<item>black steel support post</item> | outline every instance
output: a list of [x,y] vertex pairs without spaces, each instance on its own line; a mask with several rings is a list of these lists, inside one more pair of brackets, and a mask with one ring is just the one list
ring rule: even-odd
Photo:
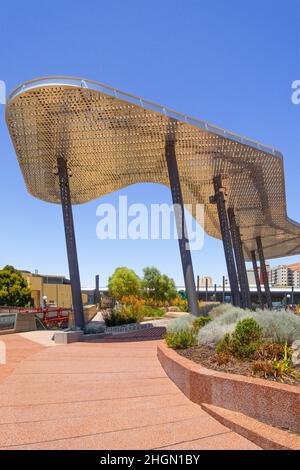
[[236,264],[240,287],[242,307],[245,308],[251,308],[251,299],[248,279],[245,261],[243,250],[242,242],[239,228],[236,221],[234,210],[231,206],[228,211],[228,218],[229,222],[232,241],[235,257]]
[[222,187],[221,178],[219,175],[214,178],[214,185],[215,195],[212,200],[217,204],[217,207],[222,237],[223,245],[229,280],[231,292],[232,301],[233,305],[237,306],[241,306],[239,289],[232,246],[232,243],[230,234],[225,202],[225,198],[224,191]]
[[252,250],[251,253],[252,262],[255,280],[256,284],[258,300],[260,307],[263,308],[263,301],[261,287],[259,276],[258,268],[257,263],[256,255],[255,250]]
[[98,273],[95,277],[95,282],[94,299],[94,304],[98,305],[100,300],[99,285],[99,275]]
[[266,267],[265,260],[262,243],[261,241],[261,237],[256,237],[256,241],[257,245],[259,259],[260,263],[260,267],[262,275],[265,293],[266,301],[267,305],[269,309],[272,309],[272,302],[270,290],[268,277]]
[[190,313],[197,316],[199,315],[197,296],[192,260],[190,251],[184,212],[184,206],[176,157],[175,144],[175,140],[169,137],[166,141],[165,150],[169,179],[174,209],[175,218],[178,235],[179,247],[181,258],[184,279],[189,309]]
[[208,300],[208,280],[206,277],[205,282],[205,297],[207,303]]
[[224,304],[225,300],[225,277],[223,274],[222,281],[222,301]]
[[66,241],[68,261],[71,285],[73,309],[74,313],[75,326],[80,329],[84,329],[85,324],[82,299],[81,292],[81,288],[79,271],[77,253],[74,227],[69,182],[68,170],[66,160],[60,156],[57,160],[57,164],[62,208]]

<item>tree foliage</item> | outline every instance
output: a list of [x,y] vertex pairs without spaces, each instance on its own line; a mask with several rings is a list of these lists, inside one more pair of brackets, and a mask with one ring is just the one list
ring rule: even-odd
[[15,306],[22,307],[26,306],[30,303],[31,299],[31,292],[26,280],[23,277],[20,271],[16,270],[13,266],[6,265],[0,272],[0,305],[5,306]]
[[158,269],[154,267],[147,267],[143,269],[144,275],[142,282],[142,288],[145,296],[150,297],[158,301],[168,301],[176,297],[177,293],[174,280],[166,275],[160,273]]
[[126,267],[118,267],[114,272],[108,279],[108,288],[111,296],[118,300],[126,296],[138,296],[140,293],[140,288],[141,284],[140,279],[134,271]]

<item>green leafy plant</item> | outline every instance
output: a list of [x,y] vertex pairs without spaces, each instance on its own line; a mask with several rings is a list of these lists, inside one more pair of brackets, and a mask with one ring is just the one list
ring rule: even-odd
[[245,318],[237,323],[236,327],[232,335],[231,344],[231,350],[234,355],[239,356],[243,358],[248,358],[252,356],[255,352],[262,334],[262,330],[256,321],[252,318]]
[[114,272],[108,279],[108,287],[110,295],[115,299],[119,300],[127,296],[133,296],[137,297],[140,295],[140,291],[141,283],[140,279],[134,271],[126,267],[118,267]]
[[0,270],[0,306],[12,306],[25,307],[30,305],[31,299],[31,292],[29,287],[21,272],[17,270],[12,266],[7,265],[7,266]]
[[162,309],[150,306],[145,305],[143,308],[143,313],[145,318],[146,317],[159,318],[164,316],[165,314],[165,313]]
[[193,323],[193,329],[195,333],[198,333],[200,329],[200,328],[204,327],[207,323],[211,321],[210,317],[208,317],[200,316],[196,318]]
[[167,332],[165,336],[165,340],[166,340],[168,346],[173,349],[184,349],[189,348],[195,346],[196,342],[196,339],[195,334],[191,331],[185,330],[181,330],[183,331],[173,332]]
[[226,333],[223,338],[217,345],[215,350],[217,354],[228,353],[226,354],[231,354],[231,343],[232,345],[231,337],[229,333]]
[[238,322],[235,329],[232,335],[232,339],[238,343],[244,345],[251,344],[249,343],[257,341],[261,338],[262,330],[258,323],[257,323],[255,319],[251,318],[246,318]]
[[143,306],[131,305],[119,305],[112,310],[103,313],[102,315],[106,325],[108,327],[121,325],[126,324],[134,323],[138,323],[142,321],[144,317]]
[[232,334],[226,333],[223,338],[218,344],[216,348],[216,354],[225,353],[230,354],[234,356],[246,359],[251,357],[255,352],[259,344],[261,337],[261,328],[256,321],[252,318],[245,318],[237,323],[235,330]]
[[166,275],[161,273],[157,268],[153,267],[147,267],[143,269],[144,276],[141,283],[144,297],[146,298],[151,298],[157,301],[170,301],[176,297],[177,293],[174,280]]
[[288,373],[291,365],[291,359],[287,345],[286,341],[285,343],[284,348],[284,357],[281,359],[277,359],[277,357],[275,358],[273,362],[273,366],[275,373],[274,375],[281,377],[283,375]]

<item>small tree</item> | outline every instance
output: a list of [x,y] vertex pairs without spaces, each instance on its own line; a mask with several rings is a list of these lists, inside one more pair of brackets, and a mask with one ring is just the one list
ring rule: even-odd
[[174,280],[166,275],[162,275],[158,269],[154,267],[147,267],[143,269],[144,277],[142,281],[142,286],[144,293],[144,295],[152,298],[158,301],[169,301],[176,297],[177,293]]
[[23,277],[20,271],[16,270],[13,266],[6,265],[0,272],[0,305],[5,306],[15,306],[22,307],[26,306],[30,303],[31,299],[31,292],[26,280]]
[[124,267],[118,267],[114,272],[109,278],[108,283],[108,288],[111,296],[118,300],[125,296],[137,296],[140,294],[140,290],[141,284],[140,279],[134,271],[128,268]]

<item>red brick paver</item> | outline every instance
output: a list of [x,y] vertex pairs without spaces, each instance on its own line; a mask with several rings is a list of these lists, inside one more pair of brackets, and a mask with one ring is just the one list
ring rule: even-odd
[[10,354],[13,361],[6,376],[0,385],[0,449],[258,449],[254,444],[223,426],[201,409],[198,405],[191,403],[169,379],[161,367],[156,356],[157,341],[79,343],[45,348],[14,334],[14,339],[2,337],[18,354]]

